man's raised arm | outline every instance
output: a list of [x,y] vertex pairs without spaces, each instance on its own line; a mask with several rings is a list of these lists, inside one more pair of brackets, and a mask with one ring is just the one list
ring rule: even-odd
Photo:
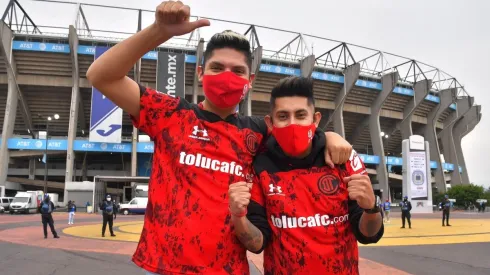
[[113,47],[96,60],[90,67],[87,73],[87,78],[95,88],[117,105],[137,119],[139,118],[140,104],[140,88],[136,82],[126,76],[133,66],[144,54],[160,45],[174,36],[182,35],[190,32],[197,28],[210,25],[208,20],[200,20],[193,22],[189,22],[190,12],[190,7],[182,4],[182,2],[166,1],[158,6],[155,15],[155,22],[148,27]]

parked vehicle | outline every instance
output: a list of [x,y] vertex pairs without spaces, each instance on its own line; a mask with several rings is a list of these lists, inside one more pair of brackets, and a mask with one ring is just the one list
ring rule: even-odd
[[10,205],[14,198],[12,197],[0,197],[0,206],[2,206],[4,210],[4,211],[8,211]]
[[125,215],[129,215],[131,213],[137,213],[144,214],[146,210],[148,199],[147,197],[137,197],[132,199],[129,203],[125,204],[120,204],[119,208],[121,212]]
[[60,206],[59,199],[59,195],[55,193],[48,193],[48,195],[50,198],[50,199],[53,203],[55,207],[59,207]]
[[10,205],[9,212],[10,214],[19,213],[29,214],[30,213],[37,213],[38,209],[43,197],[43,191],[28,191],[26,192],[18,192]]

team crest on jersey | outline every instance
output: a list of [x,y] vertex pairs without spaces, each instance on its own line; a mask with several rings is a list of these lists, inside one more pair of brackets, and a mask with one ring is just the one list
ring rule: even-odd
[[250,153],[254,154],[257,152],[258,146],[258,139],[256,135],[252,133],[248,133],[246,136],[245,144],[246,144],[247,149]]
[[318,181],[318,188],[323,194],[327,195],[331,195],[335,194],[338,190],[340,185],[340,179],[333,175],[327,174],[321,177]]

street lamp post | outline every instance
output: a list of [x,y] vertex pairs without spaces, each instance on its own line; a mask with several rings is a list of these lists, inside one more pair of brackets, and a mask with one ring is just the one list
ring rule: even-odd
[[[48,149],[49,129],[49,124],[52,119],[51,117],[47,117],[46,124],[46,130],[45,143],[46,141],[45,149],[45,153],[44,157],[45,163],[44,182],[44,194],[47,194],[47,190],[48,166]],[[58,114],[54,114],[54,119],[57,120],[59,119],[59,115]]]

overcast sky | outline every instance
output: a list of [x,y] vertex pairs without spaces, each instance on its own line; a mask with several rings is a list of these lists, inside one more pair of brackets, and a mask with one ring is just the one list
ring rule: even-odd
[[[343,1],[319,0],[315,1],[269,0],[227,1],[223,0],[189,0],[183,2],[191,6],[192,14],[235,21],[243,22],[306,33],[374,48],[419,60],[437,67],[456,77],[471,95],[475,97],[476,104],[482,105],[482,119],[478,126],[463,139],[463,148],[471,181],[480,185],[490,186],[490,179],[485,175],[488,164],[486,159],[490,154],[490,145],[488,138],[490,131],[490,115],[487,111],[490,105],[490,82],[489,76],[490,50],[490,1],[486,0],[459,1],[451,0],[412,1],[372,0]],[[91,28],[125,31],[133,31],[136,27],[136,17],[134,12],[113,11],[99,8],[87,8],[85,12]],[[26,8],[35,22],[41,25],[68,25],[74,14],[73,7],[19,0]],[[156,0],[85,0],[85,3],[120,6],[153,10],[161,2]],[[214,27],[202,32],[204,36],[231,27],[214,23]],[[272,40],[265,31],[261,36],[263,44],[274,45],[283,41]],[[146,14],[142,25],[148,25],[154,17],[150,14]],[[0,0],[0,8],[6,6],[7,0]],[[53,7],[60,10],[55,15]],[[315,44],[315,52],[321,46]],[[235,26],[241,32],[243,27]],[[284,42],[289,38],[283,36]]]

